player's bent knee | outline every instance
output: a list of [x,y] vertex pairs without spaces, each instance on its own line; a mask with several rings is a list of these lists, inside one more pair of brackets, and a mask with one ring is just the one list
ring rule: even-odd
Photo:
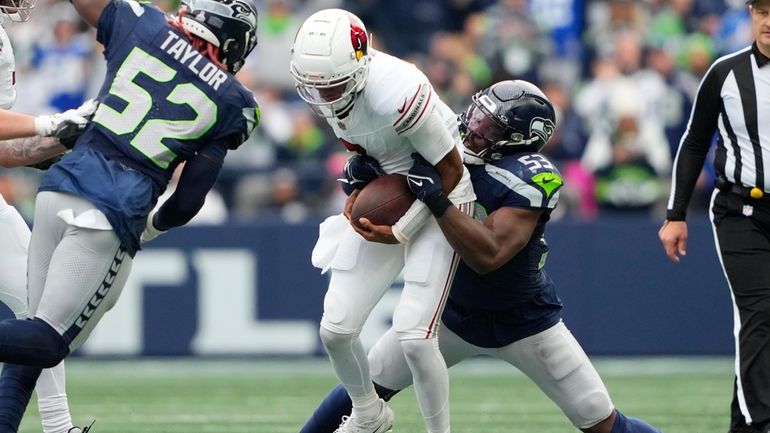
[[571,420],[576,427],[580,429],[586,429],[595,426],[609,417],[614,409],[610,398],[607,392],[597,390],[581,396],[575,402],[575,414],[571,416]]
[[54,367],[64,360],[69,353],[69,348],[66,339],[59,334],[56,330],[43,320],[35,318],[29,321],[39,328],[39,342],[41,349],[40,363],[43,368],[50,368]]
[[430,353],[434,351],[436,347],[436,340],[432,339],[406,339],[401,341],[401,347],[404,354],[407,359],[419,359],[430,355]]
[[328,329],[322,325],[319,330],[319,335],[322,343],[327,350],[350,346],[350,342],[356,337],[356,334],[344,333],[333,331]]
[[3,353],[5,362],[27,365],[42,368],[52,368],[61,362],[69,352],[68,341],[46,322],[38,318],[26,320],[9,319],[0,322],[0,335],[8,335],[0,343]]
[[393,315],[393,328],[396,332],[400,340],[411,338],[423,338],[428,334],[427,323],[422,326],[420,322],[425,314],[425,307],[419,300],[403,296]]

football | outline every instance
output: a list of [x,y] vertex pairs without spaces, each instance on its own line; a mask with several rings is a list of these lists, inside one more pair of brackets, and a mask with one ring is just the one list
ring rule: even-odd
[[394,174],[379,177],[372,181],[363,188],[357,197],[352,208],[351,219],[355,224],[362,217],[369,219],[375,225],[394,225],[412,204],[415,199],[407,184],[406,176]]

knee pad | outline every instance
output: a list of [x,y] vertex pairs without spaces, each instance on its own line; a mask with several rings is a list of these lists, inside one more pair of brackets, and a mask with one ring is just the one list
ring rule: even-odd
[[353,339],[357,338],[357,334],[349,334],[339,333],[329,330],[325,327],[321,326],[319,330],[319,334],[321,341],[328,352],[328,350],[350,345]]
[[572,419],[575,426],[582,429],[592,427],[609,417],[614,409],[612,402],[607,392],[595,391],[590,393],[585,394],[578,397],[574,404],[577,419]]
[[37,329],[38,327],[39,343],[41,350],[40,360],[43,368],[50,368],[54,367],[64,360],[64,359],[70,352],[67,340],[62,336],[52,327],[44,321],[37,318],[27,321],[34,324]]
[[419,359],[427,356],[435,350],[438,352],[437,339],[406,339],[400,341],[402,350],[407,359]]
[[0,345],[4,354],[4,361],[17,364],[28,365],[43,368],[51,368],[60,363],[69,353],[68,342],[55,329],[39,318],[25,320],[8,319],[0,323]]

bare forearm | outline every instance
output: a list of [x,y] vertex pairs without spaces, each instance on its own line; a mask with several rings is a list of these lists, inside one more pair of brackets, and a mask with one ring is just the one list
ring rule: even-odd
[[501,247],[500,242],[496,234],[486,226],[464,214],[458,208],[450,207],[442,217],[437,220],[442,231],[450,244],[466,264],[478,273],[483,274],[496,270],[509,259]]
[[34,117],[24,114],[12,112],[4,110],[0,110],[0,140],[12,139],[20,137],[31,137],[36,135],[35,122]]
[[462,178],[463,172],[463,166],[459,153],[453,150],[440,161],[435,166],[438,173],[441,179],[442,187],[443,191],[448,194],[455,188]]
[[0,141],[0,166],[8,168],[35,164],[63,153],[67,149],[55,138],[34,136],[30,137]]

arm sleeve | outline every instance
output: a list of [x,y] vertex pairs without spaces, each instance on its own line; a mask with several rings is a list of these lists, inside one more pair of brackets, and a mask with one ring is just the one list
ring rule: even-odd
[[176,190],[160,208],[154,217],[152,223],[158,229],[163,231],[186,224],[196,215],[203,205],[207,194],[215,182],[221,169],[227,149],[227,144],[223,142],[209,145],[195,156],[187,161],[179,180]]
[[703,80],[699,88],[693,108],[687,130],[681,141],[674,163],[671,191],[667,208],[667,220],[685,220],[687,208],[691,199],[695,184],[699,176],[717,128],[717,123],[722,103],[720,93],[721,81],[713,66]]

